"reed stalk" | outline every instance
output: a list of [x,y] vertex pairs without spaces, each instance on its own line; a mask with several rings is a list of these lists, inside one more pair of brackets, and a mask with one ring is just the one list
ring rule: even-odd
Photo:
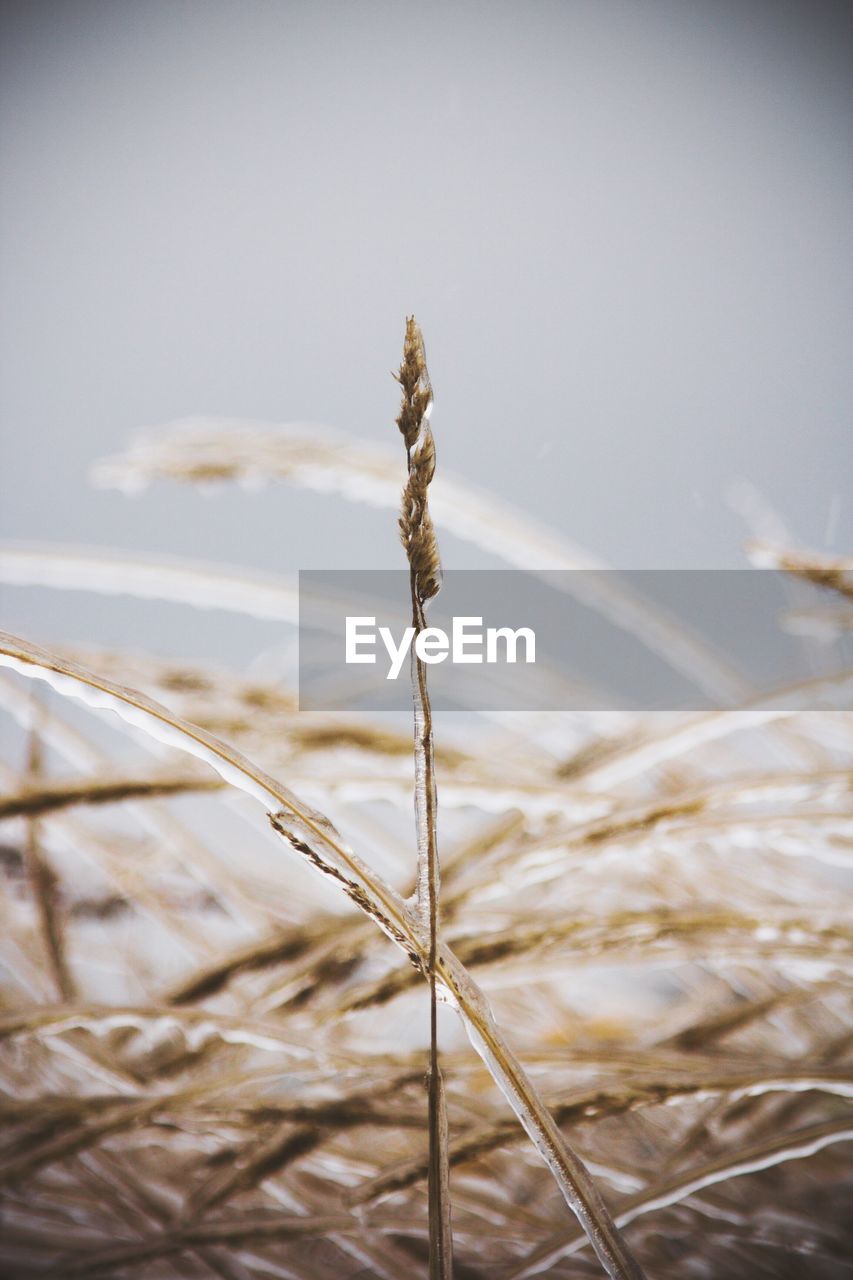
[[[427,972],[430,1003],[430,1043],[428,1076],[430,1267],[431,1280],[449,1280],[452,1276],[452,1232],[449,1182],[447,1113],[438,1053],[436,973],[440,879],[437,832],[437,798],[433,726],[425,663],[419,658],[414,642],[410,653],[414,716],[415,805],[418,854],[416,900],[419,922],[428,938]],[[416,639],[426,627],[425,608],[439,590],[441,573],[436,537],[429,511],[428,490],[435,471],[435,446],[429,421],[433,400],[422,335],[414,316],[407,319],[403,358],[397,378],[404,394],[396,423],[405,441],[408,471],[399,524],[409,566],[412,619]]]
[[[852,1141],[848,968],[853,936],[839,891],[851,860],[849,670],[751,697],[734,710],[664,718],[603,712],[535,717],[449,719],[436,748],[425,669],[412,665],[417,867],[398,818],[412,800],[411,737],[345,711],[305,718],[277,660],[245,674],[142,653],[50,651],[0,636],[0,708],[22,731],[0,765],[0,912],[3,917],[0,1142],[3,1275],[202,1274],[229,1280],[285,1273],[299,1280],[424,1276],[490,1280],[590,1268],[589,1243],[612,1278],[642,1275],[618,1230],[632,1221],[632,1243],[659,1280],[701,1269],[717,1275],[791,1274],[803,1264],[833,1275],[846,1239],[842,1144]],[[441,572],[432,522],[521,568],[567,568],[590,562],[553,532],[444,472],[434,485],[430,378],[415,321],[406,324],[400,419],[408,464],[402,514],[414,630],[422,631]],[[285,480],[393,510],[399,504],[401,456],[313,428],[217,423],[174,432],[125,458],[126,481]],[[13,544],[0,547],[2,582],[161,598],[295,625],[298,595],[288,578],[154,557]],[[710,691],[730,688],[729,673],[665,617],[607,591],[587,602]],[[753,551],[765,563],[828,591],[834,627],[848,617],[851,559],[767,544]],[[20,674],[121,717],[143,750],[125,765],[94,727],[53,698],[34,709]],[[430,997],[429,1142],[424,1132],[424,1049],[405,1047],[409,987],[424,980]],[[476,1053],[437,1047],[437,1000],[456,1008]],[[364,862],[302,790],[317,805],[331,804],[373,862]],[[248,803],[260,804],[287,848],[281,862]],[[529,1138],[579,1222],[572,1223],[525,1144]],[[440,893],[436,775],[442,791]],[[500,1026],[473,975],[499,1002]],[[522,1067],[503,1028],[524,1047]],[[453,1169],[453,1241],[447,1168]]]

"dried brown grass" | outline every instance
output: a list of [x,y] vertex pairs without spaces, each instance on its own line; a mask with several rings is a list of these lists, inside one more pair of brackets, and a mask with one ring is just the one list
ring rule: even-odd
[[[849,1271],[847,1143],[853,1134],[849,1019],[851,920],[844,896],[853,854],[850,712],[793,712],[767,699],[738,712],[669,718],[565,715],[445,726],[433,758],[429,699],[415,669],[420,763],[420,875],[412,861],[410,738],[380,722],[347,715],[304,720],[282,683],[134,654],[71,654],[4,637],[1,652],[19,674],[0,680],[0,701],[29,737],[11,748],[3,767],[3,1004],[0,1016],[2,1265],[11,1276],[393,1277],[428,1273],[450,1274],[445,1167],[452,1169],[453,1240],[457,1278],[600,1274],[588,1239],[614,1274],[632,1274],[631,1255],[654,1277],[841,1276]],[[128,483],[164,474],[188,483],[258,471],[392,505],[405,481],[404,535],[418,616],[439,583],[434,519],[540,567],[584,561],[554,536],[459,485],[426,504],[434,461],[423,341],[410,325],[401,378],[409,471],[354,444],[297,432],[205,430],[190,448],[179,433],[148,444],[111,469]],[[182,564],[166,570],[13,547],[0,557],[0,573],[21,580],[168,596],[293,617],[290,584]],[[598,603],[708,685],[732,687],[714,656],[687,646],[630,600]],[[53,694],[35,710],[20,673],[118,713],[138,755],[114,760],[93,720]],[[775,551],[777,565],[846,597],[850,564],[789,548]],[[431,989],[458,1005],[481,1057],[422,1001]],[[439,1091],[424,1096],[424,1060],[436,1085],[438,1029],[448,1131],[445,1151]],[[277,840],[251,820],[252,801],[270,811]],[[439,900],[436,794],[440,794],[443,861]],[[158,735],[156,768],[141,747],[150,732]],[[586,1233],[565,1210],[574,1196]]]

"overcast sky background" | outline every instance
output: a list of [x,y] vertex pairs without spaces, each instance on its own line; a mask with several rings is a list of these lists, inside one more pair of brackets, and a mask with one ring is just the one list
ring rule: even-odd
[[[176,552],[270,569],[398,567],[402,557],[391,515],[278,486],[256,496],[233,490],[214,500],[162,484],[137,501],[89,489],[86,470],[146,426],[193,414],[317,421],[396,446],[397,366],[406,312],[415,311],[424,328],[435,389],[438,463],[509,499],[618,567],[721,567],[742,564],[743,523],[726,505],[732,481],[749,478],[807,545],[841,550],[853,546],[851,411],[851,65],[853,6],[817,0],[626,0],[511,3],[306,3],[203,0],[5,0],[0,51],[1,536]],[[181,647],[189,622],[179,609],[0,588],[4,622],[37,638]],[[455,567],[490,566],[490,558],[447,536],[443,559]],[[242,622],[216,614],[217,646],[227,651]],[[206,644],[199,628],[185,638],[190,652]]]

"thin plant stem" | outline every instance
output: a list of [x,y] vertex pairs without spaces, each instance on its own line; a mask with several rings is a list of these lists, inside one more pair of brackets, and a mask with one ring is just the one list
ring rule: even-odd
[[[76,698],[97,709],[110,710],[133,727],[211,764],[227,782],[248,794],[267,809],[273,827],[296,853],[340,886],[341,890],[426,974],[428,955],[420,924],[404,900],[344,843],[333,826],[250,760],[203,728],[183,720],[139,691],[124,687],[12,635],[0,633],[0,662],[27,677],[43,680],[63,696]],[[436,968],[437,984],[461,1015],[473,1043],[557,1182],[563,1197],[581,1222],[604,1268],[614,1280],[636,1280],[644,1274],[625,1246],[597,1191],[590,1197],[591,1178],[553,1121],[538,1092],[496,1026],[484,996],[445,943],[439,943]]]
[[[71,1001],[77,996],[76,987],[67,962],[61,908],[58,900],[56,875],[42,851],[38,819],[32,811],[26,819],[25,859],[37,908],[41,932],[57,996],[60,1000]],[[27,757],[27,782],[30,787],[37,787],[43,771],[43,753],[37,722],[37,707],[28,740]]]
[[[430,1280],[449,1280],[452,1276],[452,1236],[446,1104],[438,1054],[436,974],[440,875],[437,836],[437,797],[432,716],[425,664],[418,655],[415,642],[412,649],[411,668],[414,714],[415,798],[418,857],[416,900],[420,923],[428,938],[427,974],[430,999],[430,1041],[428,1081]],[[413,316],[407,320],[403,360],[397,377],[404,393],[397,424],[405,440],[409,477],[403,494],[400,529],[409,564],[412,619],[416,640],[426,626],[425,607],[440,587],[440,566],[435,535],[428,509],[428,488],[435,469],[435,453],[429,418],[433,401],[421,332]]]

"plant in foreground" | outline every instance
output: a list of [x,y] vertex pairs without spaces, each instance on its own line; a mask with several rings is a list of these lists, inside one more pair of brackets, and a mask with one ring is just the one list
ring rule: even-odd
[[[288,689],[275,680],[133,654],[52,652],[4,635],[2,663],[56,689],[37,713],[16,677],[0,677],[0,706],[31,733],[27,768],[1,763],[4,1008],[0,1017],[2,1264],[10,1274],[291,1277],[450,1275],[449,1167],[453,1168],[454,1243],[459,1276],[588,1275],[590,1241],[612,1275],[640,1274],[613,1220],[655,1277],[774,1274],[829,1280],[846,1266],[844,1143],[850,1138],[849,967],[853,929],[838,890],[850,868],[850,718],[845,712],[799,713],[765,699],[737,712],[670,718],[594,715],[473,722],[434,749],[425,672],[413,666],[418,871],[412,900],[406,842],[390,819],[412,802],[401,734],[353,716],[299,717]],[[226,424],[152,442],[110,467],[128,481],[160,474],[189,483],[262,471],[392,506],[400,466],[355,444],[292,428],[241,432]],[[0,547],[0,575],[11,581],[175,598],[283,620],[296,618],[288,581],[188,563],[155,564],[66,549]],[[410,561],[414,626],[438,587],[438,557],[426,497],[434,463],[424,346],[413,320],[407,325],[399,422],[409,462],[401,529]],[[432,506],[436,522],[537,568],[577,563],[579,553],[457,481]],[[724,667],[628,597],[592,602],[706,687],[732,689]],[[158,758],[116,761],[62,698],[113,711]],[[410,1038],[412,979],[430,990],[429,1152],[425,1153],[420,1050]],[[850,566],[788,551],[779,561],[845,599]],[[456,1006],[479,1059],[457,1042],[436,1055],[435,998]],[[243,796],[224,857],[207,814],[234,794]],[[273,828],[302,860],[281,859],[249,821],[252,801],[270,813]],[[442,793],[442,918],[439,922],[436,777]],[[525,1152],[523,1127],[557,1183]],[[353,852],[370,846],[389,879]],[[500,1027],[525,1047],[523,1070]],[[584,1234],[565,1218],[564,1199],[576,1209]]]

